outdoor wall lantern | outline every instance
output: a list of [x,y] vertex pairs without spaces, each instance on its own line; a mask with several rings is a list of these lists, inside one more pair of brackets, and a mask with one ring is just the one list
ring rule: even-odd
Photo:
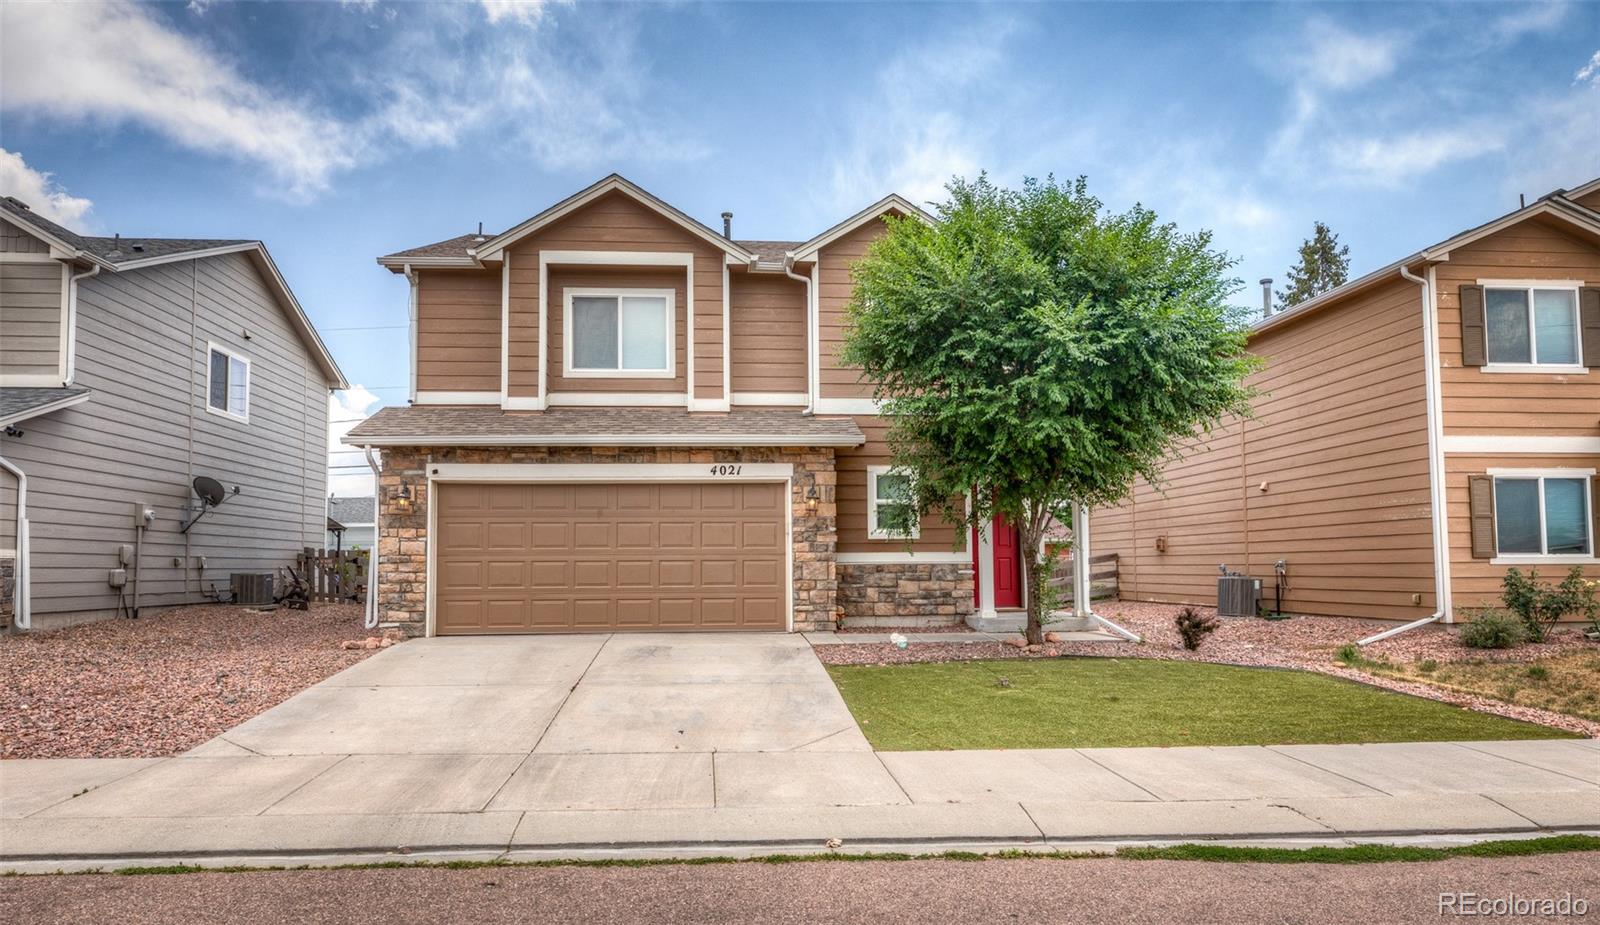
[[805,497],[807,511],[814,514],[817,510],[819,503],[819,496],[816,485],[808,487]]
[[391,496],[391,503],[396,512],[407,515],[412,509],[412,496],[408,485],[401,485]]

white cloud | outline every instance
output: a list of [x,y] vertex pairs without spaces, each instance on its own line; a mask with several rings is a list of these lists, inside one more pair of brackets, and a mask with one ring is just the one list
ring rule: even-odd
[[528,26],[538,26],[547,14],[549,6],[553,5],[553,0],[478,0],[490,23],[499,23],[504,20],[510,20]]
[[29,167],[20,154],[0,148],[0,195],[12,196],[28,204],[31,209],[44,218],[76,231],[81,231],[85,217],[92,207],[90,199],[69,195],[53,178],[53,174]]
[[1388,136],[1336,139],[1329,144],[1330,159],[1335,170],[1351,182],[1386,187],[1395,187],[1452,162],[1480,157],[1499,152],[1506,146],[1504,129],[1493,125],[1481,124],[1459,129],[1433,129],[1403,132]]
[[1357,87],[1390,75],[1394,71],[1404,42],[1399,36],[1366,30],[1356,31],[1347,30],[1330,20],[1318,17],[1307,23],[1303,36],[1303,48],[1297,54],[1292,49],[1288,57],[1298,69],[1299,79],[1302,84],[1342,90]]
[[1492,26],[1493,35],[1502,41],[1511,41],[1528,34],[1548,33],[1564,23],[1572,5],[1562,0],[1549,0],[1545,2],[1530,3],[1504,15],[1495,20]]
[[168,28],[148,9],[120,0],[105,4],[67,3],[10,8],[6,20],[0,81],[6,86],[5,107],[65,118],[135,123],[154,130],[185,147],[253,162],[265,167],[291,196],[307,196],[327,188],[332,174],[355,163],[344,126],[301,103],[272,94],[243,77],[233,65],[201,43]]
[[333,393],[329,400],[329,459],[328,490],[330,495],[341,497],[355,497],[370,496],[374,493],[374,482],[372,474],[366,463],[364,451],[344,443],[344,436],[359,423],[372,413],[373,406],[379,402],[379,397],[359,383],[346,390]]
[[1600,86],[1600,50],[1597,50],[1587,63],[1577,71],[1574,77],[1574,84],[1588,83],[1595,86]]

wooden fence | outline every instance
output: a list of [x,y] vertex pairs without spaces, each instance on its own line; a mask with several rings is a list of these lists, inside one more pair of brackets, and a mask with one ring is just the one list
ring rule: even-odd
[[362,600],[367,582],[369,555],[366,550],[332,550],[307,547],[297,557],[297,570],[307,584],[311,601],[333,602]]
[[[1113,552],[1089,557],[1091,599],[1116,598],[1118,591],[1118,555]],[[1073,573],[1075,560],[1070,553],[1058,558],[1047,585],[1057,590],[1060,602],[1064,603],[1073,601],[1074,589]]]

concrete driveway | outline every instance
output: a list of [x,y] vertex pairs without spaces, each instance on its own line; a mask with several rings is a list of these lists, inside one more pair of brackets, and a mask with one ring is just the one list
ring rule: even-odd
[[521,810],[683,808],[794,803],[909,803],[858,728],[822,665],[801,635],[700,634],[431,638],[407,642],[352,667],[190,752],[46,811],[70,816],[462,812]]

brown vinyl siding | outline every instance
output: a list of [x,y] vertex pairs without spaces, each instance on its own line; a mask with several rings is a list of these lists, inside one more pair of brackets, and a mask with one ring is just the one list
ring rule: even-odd
[[[1471,618],[1464,610],[1498,603],[1503,578],[1509,566],[1491,564],[1491,560],[1474,558],[1472,554],[1469,477],[1484,474],[1490,469],[1555,469],[1600,470],[1600,455],[1561,454],[1557,455],[1488,455],[1448,454],[1446,458],[1446,477],[1445,490],[1450,554],[1452,603],[1458,619]],[[1560,581],[1572,566],[1552,563],[1545,565],[1519,565],[1523,571],[1536,570],[1542,580]],[[1600,580],[1600,564],[1583,566],[1586,577]],[[1590,530],[1594,529],[1594,511],[1590,511]],[[1600,497],[1591,497],[1591,503],[1600,503]]]
[[[1263,579],[1270,596],[1274,561],[1288,560],[1289,586],[1282,606],[1290,612],[1411,619],[1433,612],[1433,591],[1423,350],[1419,292],[1415,285],[1399,281],[1378,288],[1335,311],[1325,311],[1256,336],[1250,348],[1270,364],[1250,380],[1260,391],[1252,421],[1230,423],[1166,469],[1164,493],[1139,484],[1130,503],[1094,514],[1093,552],[1119,552],[1119,584],[1125,599],[1214,603],[1217,569],[1222,563]],[[1165,535],[1166,552],[1156,550],[1157,537]]]
[[1547,436],[1595,436],[1600,433],[1600,369],[1577,373],[1495,373],[1462,366],[1460,287],[1484,280],[1538,280],[1581,281],[1590,286],[1600,285],[1600,247],[1532,219],[1451,252],[1449,260],[1435,267],[1438,295],[1443,422],[1446,435]]
[[[724,252],[621,193],[610,193],[509,247],[507,251],[510,260],[509,387],[511,396],[528,397],[538,395],[538,344],[539,250],[638,251],[692,252],[694,256],[694,356],[697,398],[722,398],[723,352],[722,333]],[[552,298],[545,309],[551,317],[560,313],[559,302]],[[629,380],[630,390],[649,391],[642,383],[652,380]],[[558,344],[548,347],[552,362],[558,361]],[[557,384],[552,377],[547,387],[554,392]]]
[[[909,548],[904,540],[869,538],[867,515],[867,467],[890,464],[890,450],[885,438],[889,424],[879,416],[866,415],[853,417],[867,441],[861,447],[839,448],[836,454],[838,530],[838,552],[899,552]],[[910,543],[909,549],[927,552],[946,552],[965,547],[965,542],[958,543],[958,532],[936,515],[922,520],[919,538]]]
[[[613,267],[551,267],[549,271],[550,301],[547,308],[549,380],[548,387],[551,392],[591,392],[684,393],[686,389],[686,274],[682,268],[636,269]],[[568,377],[564,374],[563,335],[565,297],[567,289],[661,289],[674,291],[674,373],[673,378],[601,377]]]
[[784,275],[739,273],[731,275],[731,316],[732,392],[803,393],[807,391],[806,301],[804,285]]
[[49,245],[11,222],[0,219],[0,253],[49,255]]
[[853,292],[851,266],[865,255],[868,244],[886,232],[881,222],[871,221],[830,244],[818,254],[818,287],[819,395],[824,398],[871,398],[873,392],[871,384],[861,381],[859,369],[845,366],[839,359],[845,328],[845,311]]
[[61,262],[48,260],[0,261],[0,382],[4,375],[47,376],[56,378],[55,385],[61,385],[62,358],[64,279],[65,267]]
[[417,390],[422,391],[457,391],[500,392],[501,295],[502,279],[500,271],[427,270],[418,272],[417,313]]
[[1600,211],[1600,189],[1597,189],[1584,196],[1573,199],[1576,203],[1592,210]]

